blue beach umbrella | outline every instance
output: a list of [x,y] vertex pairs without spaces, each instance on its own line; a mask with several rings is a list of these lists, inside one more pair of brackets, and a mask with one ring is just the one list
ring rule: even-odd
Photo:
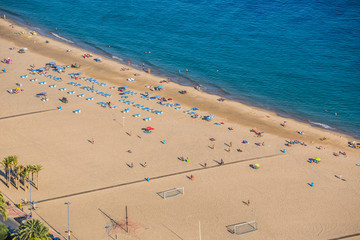
[[162,86],[158,86],[157,88],[162,88]]
[[79,72],[77,73],[78,75],[83,74],[83,72]]
[[195,110],[199,110],[199,109],[195,107],[196,108],[192,108],[192,110],[197,111]]
[[44,68],[41,68],[37,70],[41,71],[44,71],[46,69]]
[[157,96],[159,95],[155,96],[153,97],[155,98],[161,98],[161,96]]
[[54,62],[49,62],[50,65],[56,65],[56,63]]

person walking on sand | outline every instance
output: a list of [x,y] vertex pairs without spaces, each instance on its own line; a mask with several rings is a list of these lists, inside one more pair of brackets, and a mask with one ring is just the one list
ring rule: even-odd
[[220,165],[224,165],[224,162],[222,158],[220,164]]
[[250,204],[250,200],[247,201],[247,206],[251,205]]
[[232,142],[230,142],[229,147],[232,147]]
[[93,145],[95,141],[93,137],[90,142],[91,142]]

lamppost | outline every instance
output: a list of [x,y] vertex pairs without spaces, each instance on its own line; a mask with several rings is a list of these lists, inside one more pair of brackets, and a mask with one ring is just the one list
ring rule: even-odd
[[71,231],[70,230],[70,224],[69,211],[69,207],[71,203],[69,202],[65,202],[66,206],[67,204],[68,212],[68,240],[70,240]]
[[27,179],[27,180],[25,181],[29,183],[30,193],[30,212],[31,210],[30,215],[31,219],[33,219],[32,210],[32,205],[31,190],[31,185],[32,181]]
[[108,229],[108,240],[110,240],[110,228],[112,227],[108,226],[104,227],[107,229]]

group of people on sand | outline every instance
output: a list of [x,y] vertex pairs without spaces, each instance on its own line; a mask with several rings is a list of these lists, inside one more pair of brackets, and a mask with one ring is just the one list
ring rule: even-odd
[[[145,168],[146,166],[147,168],[147,162],[143,162],[145,163],[139,163],[141,166]],[[132,164],[126,164],[131,168],[135,167],[134,166],[133,162],[130,163]]]
[[285,145],[289,147],[291,147],[291,146],[296,144],[300,144],[304,146],[306,146],[308,145],[304,142],[303,142],[296,140],[289,140]]

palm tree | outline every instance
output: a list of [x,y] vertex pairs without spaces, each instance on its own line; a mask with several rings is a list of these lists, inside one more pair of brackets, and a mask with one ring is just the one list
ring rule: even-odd
[[20,225],[19,226],[11,236],[13,236],[13,240],[28,240],[33,239],[50,240],[51,238],[50,239],[49,229],[40,222],[40,221],[36,219],[32,219],[25,222]]
[[20,177],[21,176],[24,189],[26,192],[26,180],[28,179],[29,173],[30,171],[29,166],[24,167],[22,168],[22,172],[20,173]]
[[42,166],[43,165],[35,165],[33,166],[32,167],[33,171],[36,175],[36,179],[37,181],[36,186],[39,191],[38,176],[39,172],[43,169]]
[[4,165],[5,170],[7,186],[10,188],[12,186],[8,183],[10,183],[10,172],[12,164],[13,158],[13,156],[9,156],[5,158],[4,159],[2,162],[3,167]]
[[34,165],[27,165],[26,167],[28,168],[29,172],[30,174],[31,172],[31,181],[35,180],[34,179],[34,173],[35,173],[34,169]]
[[0,193],[0,214],[3,216],[4,222],[7,218],[7,205],[3,196],[1,192]]
[[20,187],[19,186],[19,182],[20,178],[21,175],[20,175],[24,168],[22,165],[18,165],[20,166],[16,166],[15,171],[15,176],[16,182],[15,180],[16,188]]
[[[13,176],[15,184],[16,186],[16,171],[15,171],[17,167],[18,163],[18,157],[15,155],[14,154],[11,164],[11,175]],[[11,176],[10,177],[11,179]]]

